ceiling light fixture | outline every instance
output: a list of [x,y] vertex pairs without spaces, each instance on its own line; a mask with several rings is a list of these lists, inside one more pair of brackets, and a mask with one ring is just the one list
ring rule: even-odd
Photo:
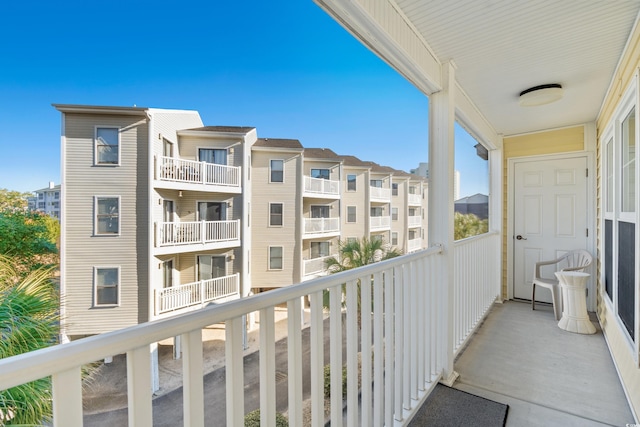
[[559,100],[563,97],[564,91],[561,85],[555,83],[553,84],[546,84],[532,87],[521,92],[519,96],[519,106],[538,106],[548,104]]

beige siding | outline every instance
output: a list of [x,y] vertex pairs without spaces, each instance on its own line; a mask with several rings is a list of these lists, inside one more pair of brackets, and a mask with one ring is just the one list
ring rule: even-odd
[[[146,226],[139,227],[137,223],[146,224],[148,208],[148,129],[145,117],[135,116],[108,116],[65,114],[65,168],[63,175],[65,190],[66,214],[64,235],[66,248],[63,280],[66,288],[65,303],[68,335],[96,334],[133,325],[148,320],[147,298],[148,288],[148,230]],[[119,266],[121,274],[120,293],[120,303],[119,307],[99,308],[93,306],[93,266]],[[94,196],[120,196],[120,235],[116,237],[108,236],[94,236]],[[96,126],[116,126],[120,128],[120,166],[94,166],[94,135]]]
[[154,153],[162,155],[162,137],[176,144],[178,143],[177,130],[189,129],[202,127],[203,123],[197,111],[171,110],[160,110],[150,109],[153,118],[154,132],[153,138],[154,144]]
[[[301,238],[299,225],[302,217],[301,176],[301,158],[299,153],[275,151],[271,152],[252,150],[252,170],[251,174],[252,182],[251,221],[252,237],[251,260],[252,288],[267,288],[280,287],[300,282],[301,276]],[[272,159],[284,159],[284,183],[269,183],[269,166]],[[278,203],[283,203],[283,227],[269,227],[269,202]],[[269,246],[283,246],[283,270],[269,270]]]
[[[342,174],[343,178],[341,183],[342,187],[341,200],[341,238],[345,240],[350,237],[359,238],[367,236],[368,230],[368,224],[367,219],[369,215],[369,208],[366,199],[368,192],[369,183],[367,170],[363,169],[351,168],[344,166]],[[351,223],[347,222],[347,206],[356,206],[356,223]],[[347,191],[347,176],[351,174],[356,174],[356,191]]]
[[[192,136],[181,136],[180,139],[179,146],[180,158],[188,160],[198,161],[198,149],[201,148],[227,149],[227,165],[232,166],[241,166],[242,160],[242,150],[240,145],[233,145],[242,142],[242,138],[221,138],[212,136],[208,137]],[[232,145],[234,146],[230,149]]]
[[[407,252],[407,248],[406,244],[408,235],[408,213],[409,209],[408,202],[408,181],[405,179],[395,179],[391,182],[398,184],[398,194],[392,197],[391,208],[397,208],[398,212],[398,219],[394,221],[392,216],[391,224],[391,233],[398,233],[398,244],[393,246],[404,252]],[[391,234],[388,242],[391,243]],[[392,210],[388,213],[392,215]]]
[[311,176],[311,169],[329,169],[330,173],[330,180],[336,181],[340,180],[340,167],[339,163],[334,162],[330,161],[317,161],[305,160],[303,166],[303,174],[306,176]]

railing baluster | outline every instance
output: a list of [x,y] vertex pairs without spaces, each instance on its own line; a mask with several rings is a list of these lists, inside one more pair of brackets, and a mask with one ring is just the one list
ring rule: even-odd
[[331,382],[330,386],[331,400],[330,404],[331,410],[331,426],[341,427],[343,419],[342,412],[342,349],[343,345],[342,330],[342,309],[341,305],[342,289],[342,285],[330,287],[330,342],[335,345],[330,345],[330,374]]
[[[374,275],[374,300],[373,304],[374,308],[374,319],[373,323],[374,329],[374,357],[374,408],[373,425],[377,427],[383,425],[385,419],[384,414],[385,407],[383,398],[384,394],[384,311],[383,303],[384,299],[384,289],[382,285],[382,273],[376,272]],[[387,381],[392,381],[392,378],[387,378]]]
[[[401,287],[401,283],[395,275],[396,271],[404,268],[399,266],[385,271],[382,274],[384,290],[384,304],[385,342],[390,344],[385,346],[384,350],[385,354],[384,360],[385,384],[385,399],[384,403],[386,415],[385,420],[385,425],[389,426],[393,425],[394,419],[402,419],[403,413],[394,414],[394,401],[396,400],[394,382],[394,347],[403,345],[397,341],[395,334],[395,325],[401,315],[397,310],[395,298],[395,287]],[[406,309],[409,305],[405,305],[402,309]],[[385,378],[388,374],[389,378]]]
[[361,380],[361,423],[364,427],[372,425],[372,354],[371,324],[372,318],[371,314],[372,310],[372,301],[371,288],[372,276],[368,275],[360,278],[361,284]]
[[310,344],[311,352],[310,356],[311,366],[311,405],[312,427],[324,427],[324,335],[323,312],[323,292],[319,291],[310,295]]
[[260,380],[260,421],[261,425],[267,427],[275,427],[276,407],[275,356],[275,324],[274,307],[272,306],[267,308],[260,310],[260,344],[259,348]]
[[[358,306],[359,302],[358,281],[349,281],[346,285],[346,304],[347,326],[346,334],[347,346],[347,426],[358,426],[358,364],[357,360],[358,346]],[[360,287],[365,286],[364,282]]]
[[301,426],[303,418],[302,415],[302,362],[301,357],[302,351],[301,328],[301,298],[296,298],[287,302],[288,313],[287,317],[288,329],[288,336],[287,340],[288,346],[288,385],[289,421],[292,425]]
[[226,341],[225,350],[226,378],[226,404],[227,426],[240,426],[244,424],[244,376],[243,369],[242,330],[243,326],[242,317],[237,317],[226,321],[225,332]]
[[153,424],[152,415],[152,393],[151,370],[151,360],[150,347],[146,345],[134,349],[127,352],[127,380],[128,402],[128,423],[130,427],[146,427]]
[[204,427],[204,406],[203,361],[202,330],[199,329],[182,334],[183,366],[183,392],[184,424],[185,427]]
[[54,427],[83,426],[82,388],[81,379],[81,367],[76,367],[65,371],[52,375],[52,389],[53,417]]
[[[395,329],[394,356],[395,364],[394,379],[393,383],[394,387],[393,412],[396,416],[395,418],[401,417],[403,410],[403,387],[404,371],[406,367],[405,360],[406,349],[404,344],[405,342],[405,329],[407,320],[406,317],[408,315],[403,308],[405,300],[404,296],[406,289],[402,286],[403,272],[401,267],[394,268],[394,279],[398,285],[394,287],[394,311],[398,317],[395,322]],[[391,381],[390,377],[387,381]]]

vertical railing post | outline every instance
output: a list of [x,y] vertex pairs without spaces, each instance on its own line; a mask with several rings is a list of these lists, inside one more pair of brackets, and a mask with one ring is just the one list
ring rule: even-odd
[[226,371],[226,410],[227,416],[226,425],[231,426],[240,426],[244,424],[244,381],[242,339],[242,329],[244,326],[242,322],[243,317],[237,317],[226,321],[225,331],[226,341],[225,349]]
[[454,332],[453,327],[454,312],[453,297],[453,244],[454,212],[453,208],[454,182],[454,154],[455,94],[456,90],[455,67],[451,61],[442,65],[442,90],[430,96],[429,121],[430,140],[429,147],[430,170],[429,203],[429,232],[430,246],[442,245],[442,259],[439,270],[438,287],[439,314],[438,319],[438,350],[439,358],[438,369],[442,369],[442,382],[450,387],[458,376],[453,369]]
[[203,245],[206,241],[206,221],[202,220],[201,219],[200,226],[201,242]]
[[73,426],[74,425],[80,426],[83,422],[82,397],[81,370],[79,366],[69,370],[52,375],[52,398],[53,420],[55,427]]
[[207,172],[206,162],[200,162],[200,167],[201,171],[200,176],[200,180],[202,184],[206,184],[207,182],[206,178]]

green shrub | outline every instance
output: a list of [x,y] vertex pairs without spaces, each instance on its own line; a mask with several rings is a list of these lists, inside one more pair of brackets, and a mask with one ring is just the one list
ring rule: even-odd
[[[245,415],[244,422],[245,427],[260,427],[260,411],[261,410],[257,409]],[[276,427],[289,427],[288,419],[284,415],[280,413],[276,413]]]
[[[331,378],[330,380],[331,372],[330,365],[324,365],[324,394],[325,398],[330,398],[331,394]],[[342,397],[345,398],[347,394],[347,369],[345,364],[342,369]]]

